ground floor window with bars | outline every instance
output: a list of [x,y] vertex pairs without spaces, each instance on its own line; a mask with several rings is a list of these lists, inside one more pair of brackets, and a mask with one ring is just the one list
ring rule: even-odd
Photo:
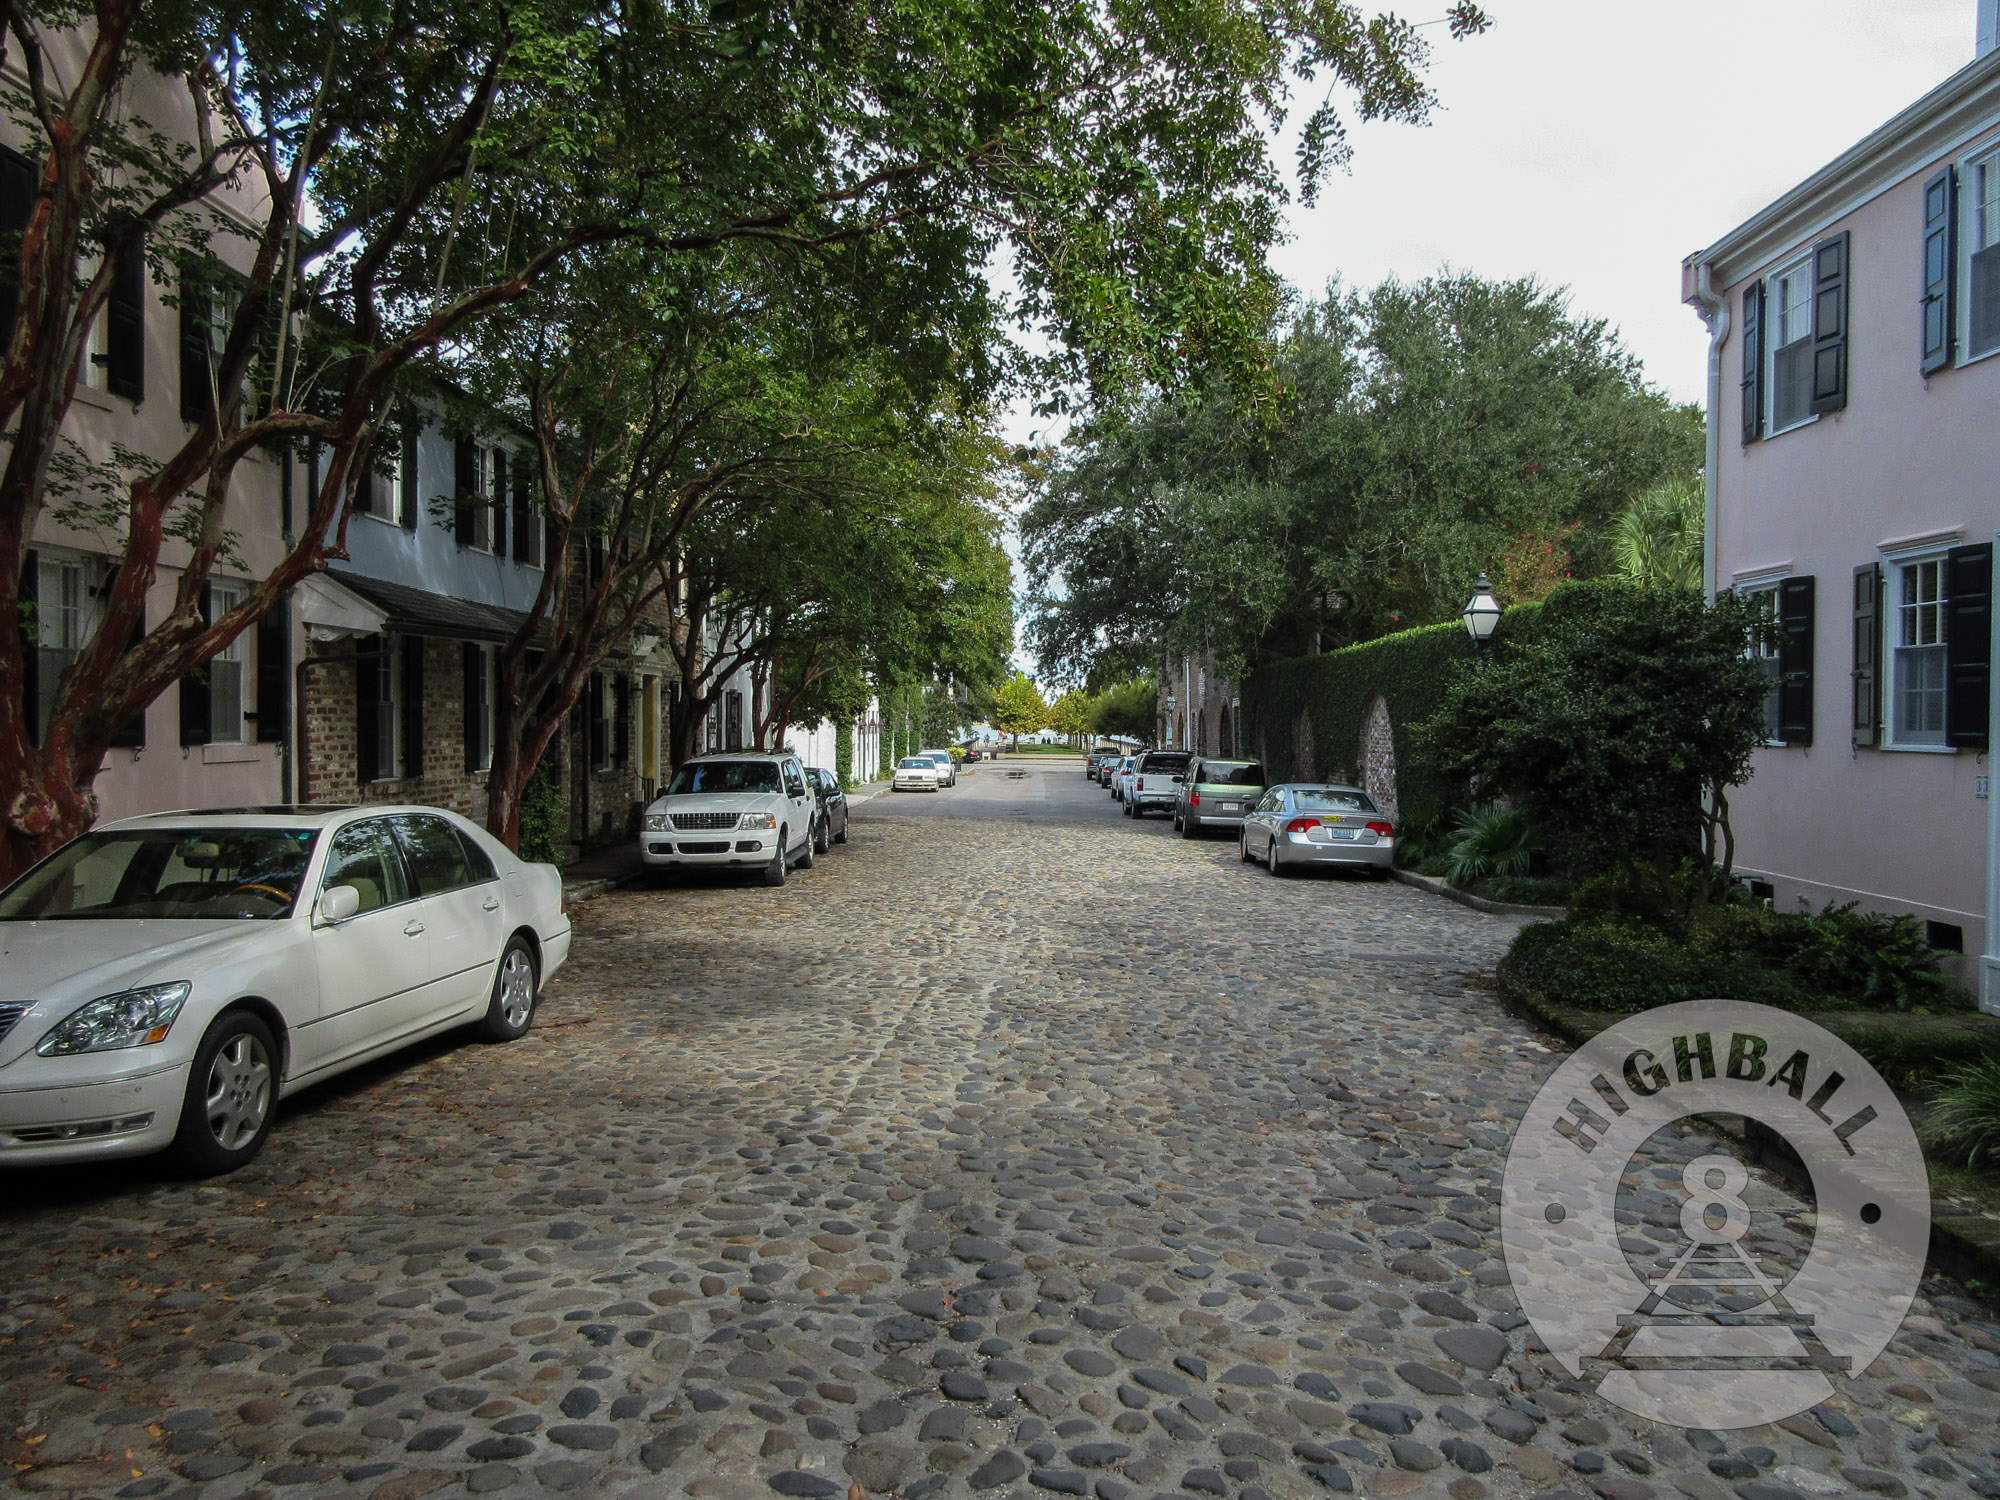
[[[210,744],[235,744],[244,741],[244,718],[249,632],[243,632],[234,637],[208,664],[209,682]],[[209,620],[216,620],[242,603],[246,590],[240,585],[212,582],[209,586]]]
[[1946,636],[1945,559],[1941,556],[1900,563],[1894,568],[1895,590],[1891,623],[1890,682],[1892,744],[1900,746],[1945,745],[1947,681]]

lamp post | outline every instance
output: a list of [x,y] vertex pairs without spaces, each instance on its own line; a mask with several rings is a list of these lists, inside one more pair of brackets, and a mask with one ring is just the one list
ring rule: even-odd
[[1175,744],[1173,719],[1178,706],[1178,698],[1171,690],[1167,695],[1166,704],[1167,713],[1166,732],[1166,743],[1169,748]]
[[1494,596],[1487,576],[1482,572],[1475,585],[1474,593],[1461,612],[1461,617],[1474,644],[1476,653],[1481,653],[1497,628],[1502,615],[1502,607]]

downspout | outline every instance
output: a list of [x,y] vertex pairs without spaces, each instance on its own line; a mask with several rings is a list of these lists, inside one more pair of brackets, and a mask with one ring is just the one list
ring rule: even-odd
[[1710,333],[1707,371],[1705,464],[1704,469],[1704,545],[1703,584],[1704,596],[1712,602],[1717,592],[1718,469],[1721,445],[1720,404],[1722,388],[1722,349],[1730,331],[1731,320],[1727,301],[1714,288],[1712,263],[1704,262],[1695,267],[1694,295],[1699,314]]

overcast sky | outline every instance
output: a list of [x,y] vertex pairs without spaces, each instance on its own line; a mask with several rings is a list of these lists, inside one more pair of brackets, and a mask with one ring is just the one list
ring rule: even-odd
[[[1418,278],[1446,264],[1492,278],[1530,275],[1572,289],[1574,308],[1616,324],[1654,382],[1683,400],[1701,400],[1707,336],[1693,310],[1679,303],[1679,265],[1973,59],[1976,0],[1482,0],[1495,25],[1485,36],[1434,45],[1431,75],[1442,105],[1430,126],[1369,125],[1355,130],[1352,172],[1334,179],[1314,210],[1291,209],[1292,240],[1274,258],[1287,280],[1315,293],[1332,276],[1365,287],[1391,275]],[[1425,21],[1425,0],[1400,0],[1400,13]]]

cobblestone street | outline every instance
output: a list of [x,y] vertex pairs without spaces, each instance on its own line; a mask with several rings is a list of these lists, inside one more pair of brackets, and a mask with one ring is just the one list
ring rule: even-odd
[[[1995,1494],[2000,1326],[1958,1287],[1934,1280],[1890,1352],[1813,1414],[1721,1436],[1652,1428],[1597,1399],[1537,1348],[1509,1293],[1493,1212],[1512,1123],[1556,1059],[1484,984],[1516,925],[1401,886],[1335,878],[1276,879],[1238,862],[1235,840],[1182,841],[1162,817],[1134,825],[1068,761],[982,765],[948,793],[880,798],[855,812],[852,839],[777,890],[712,879],[612,894],[578,908],[575,955],[521,1044],[436,1043],[293,1100],[249,1170],[202,1185],[166,1180],[153,1164],[13,1176],[0,1183],[0,1389],[13,1482],[23,1490],[96,1495],[794,1495],[1217,1497],[1594,1494],[1614,1500]],[[1677,1235],[1678,1198],[1644,1180],[1632,1188],[1634,1253]],[[1812,1229],[1768,1183],[1763,1241],[1780,1258]]]

